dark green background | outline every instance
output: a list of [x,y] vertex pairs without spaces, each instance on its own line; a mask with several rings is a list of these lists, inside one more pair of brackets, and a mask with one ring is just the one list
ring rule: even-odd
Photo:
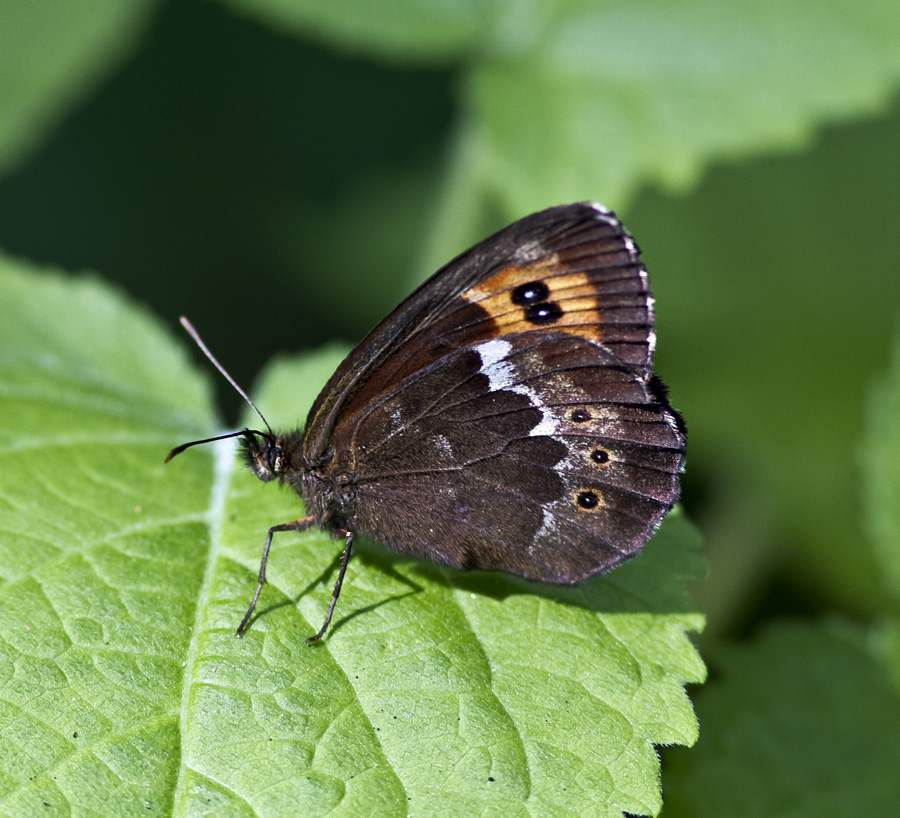
[[356,340],[407,290],[416,231],[423,229],[430,193],[436,182],[445,134],[454,116],[451,72],[393,68],[369,61],[344,58],[318,44],[300,41],[235,16],[225,7],[200,0],[164,3],[136,53],[64,120],[45,145],[23,166],[0,181],[0,238],[8,250],[38,261],[99,271],[173,323],[182,312],[190,316],[238,379],[248,382],[276,350],[298,350],[334,337]]

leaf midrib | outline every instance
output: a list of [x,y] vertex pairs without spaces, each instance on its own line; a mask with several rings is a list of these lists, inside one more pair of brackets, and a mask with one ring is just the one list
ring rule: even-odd
[[216,564],[221,552],[222,525],[227,494],[236,463],[234,440],[223,440],[213,443],[214,473],[208,511],[206,518],[209,531],[209,545],[203,579],[198,593],[194,620],[185,658],[179,719],[180,741],[180,758],[178,775],[172,798],[173,812],[182,799],[185,777],[188,767],[185,757],[189,728],[188,722],[189,704],[198,649],[198,638],[201,633]]

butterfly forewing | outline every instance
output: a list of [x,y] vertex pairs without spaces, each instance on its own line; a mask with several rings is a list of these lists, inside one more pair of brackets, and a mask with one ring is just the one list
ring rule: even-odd
[[[411,294],[360,343],[336,371],[311,408],[306,425],[306,453],[313,460],[326,450],[335,425],[386,390],[444,355],[479,340],[510,332],[563,327],[569,332],[604,341],[625,362],[640,366],[650,366],[654,342],[652,307],[646,275],[633,242],[613,215],[592,202],[550,208],[515,222],[454,259]],[[542,300],[542,289],[530,293],[522,288],[531,282],[542,282],[553,294]],[[542,310],[544,304],[557,305],[563,313],[558,321],[550,321],[556,309]],[[537,320],[523,321],[526,313]]]
[[[456,346],[484,337],[517,332],[561,331],[601,342],[624,363],[640,366],[650,366],[653,351],[652,308],[646,273],[640,263],[636,247],[617,220],[605,213],[590,209],[577,223],[514,255],[514,261],[465,291],[458,302],[447,309],[432,331]],[[485,312],[479,321],[466,320],[466,311],[472,312],[472,304]]]

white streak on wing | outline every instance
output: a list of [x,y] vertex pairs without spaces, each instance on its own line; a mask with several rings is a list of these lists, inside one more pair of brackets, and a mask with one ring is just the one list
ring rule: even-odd
[[485,370],[504,360],[511,349],[511,343],[501,339],[495,339],[478,345],[476,349],[482,361],[481,371],[486,374]]
[[482,364],[479,371],[488,378],[490,391],[509,391],[526,396],[533,407],[541,411],[543,419],[529,432],[530,436],[550,436],[558,429],[558,421],[553,417],[552,413],[544,404],[537,392],[531,387],[514,382],[515,366],[505,358],[513,348],[509,341],[495,339],[478,345],[475,348],[481,358]]
[[543,522],[541,527],[536,533],[532,543],[529,549],[531,551],[546,539],[556,539],[558,532],[557,522],[551,508],[546,507],[542,507]]
[[529,436],[548,436],[553,434],[558,429],[558,422],[544,407],[538,405],[543,414],[542,420],[529,432]]

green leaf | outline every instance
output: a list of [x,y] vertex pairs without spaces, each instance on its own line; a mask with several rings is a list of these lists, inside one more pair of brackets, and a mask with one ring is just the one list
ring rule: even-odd
[[650,180],[678,189],[692,183],[712,159],[744,156],[763,149],[797,147],[807,143],[819,122],[883,110],[890,101],[900,75],[900,5],[882,0],[782,3],[766,0],[739,3],[642,1],[614,4],[567,0],[553,5],[553,14],[539,13],[537,2],[519,14],[531,24],[510,25],[496,34],[494,51],[469,75],[467,94],[473,130],[493,171],[495,186],[508,211],[519,214],[548,204],[602,196],[605,203],[621,208],[640,183]]
[[728,649],[722,657],[720,676],[697,696],[697,708],[705,730],[691,754],[676,750],[667,751],[665,776],[666,816],[769,818],[834,818],[896,814],[897,808],[897,771],[900,767],[900,692],[892,684],[886,660],[862,631],[848,626],[785,623],[770,628],[751,645]]
[[49,272],[25,272],[25,266],[0,256],[0,636],[0,814],[11,816],[73,812],[107,815],[143,814],[146,808],[166,812],[178,779],[183,663],[189,652],[198,596],[208,560],[209,457],[199,456],[195,470],[179,472],[162,467],[170,442],[208,430],[211,420],[204,383],[189,371],[184,354],[151,319],[91,278],[66,279]]
[[864,495],[867,526],[876,556],[883,571],[882,576],[885,584],[900,598],[900,489],[900,334],[895,341],[890,374],[872,392],[869,402],[867,423],[863,449],[865,489]]
[[30,0],[25,3],[0,3],[0,172],[24,156],[78,99],[129,52],[157,3],[153,0],[130,0],[124,3],[110,3],[105,0],[70,0],[60,3],[49,0]]
[[[257,613],[243,640],[233,634],[253,590],[265,528],[303,513],[294,493],[261,484],[242,468],[228,443],[191,449],[164,467],[162,460],[171,445],[213,433],[205,391],[178,349],[147,317],[93,281],[24,272],[9,262],[0,267],[0,404],[3,523],[0,540],[0,814],[220,814],[251,815],[316,814],[579,815],[652,814],[661,808],[655,743],[694,743],[698,726],[682,684],[703,679],[705,669],[685,633],[704,625],[685,593],[685,581],[702,573],[695,532],[679,514],[670,519],[638,559],[577,589],[552,589],[496,574],[455,572],[387,553],[378,545],[362,543],[349,568],[333,625],[324,643],[307,649],[305,639],[320,625],[329,601],[341,546],[319,531],[276,536]],[[343,352],[332,350],[270,367],[258,404],[270,420],[296,424]]]

